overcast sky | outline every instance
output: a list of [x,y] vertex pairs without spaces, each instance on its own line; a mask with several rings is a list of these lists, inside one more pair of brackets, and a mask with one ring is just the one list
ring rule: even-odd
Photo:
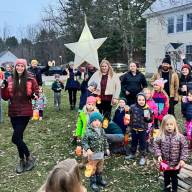
[[20,38],[20,34],[19,29],[25,29],[27,25],[32,25],[36,24],[40,21],[43,9],[45,7],[50,4],[52,4],[58,0],[0,0],[0,36],[2,36],[3,29],[5,25],[9,32],[9,35],[13,36],[14,35]]

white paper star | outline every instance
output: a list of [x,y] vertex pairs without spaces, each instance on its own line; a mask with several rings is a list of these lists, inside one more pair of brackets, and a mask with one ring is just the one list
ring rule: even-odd
[[85,18],[85,25],[78,42],[74,43],[65,44],[65,46],[75,53],[75,58],[74,63],[76,68],[77,67],[80,65],[85,61],[91,64],[97,68],[99,68],[99,62],[97,50],[103,43],[107,38],[104,38],[94,39],[87,24],[87,22]]

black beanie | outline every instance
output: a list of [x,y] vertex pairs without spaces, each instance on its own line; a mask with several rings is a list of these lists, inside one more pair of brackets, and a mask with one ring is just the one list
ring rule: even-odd
[[[136,100],[138,97],[139,96],[143,96],[145,99],[145,103],[144,107],[146,104],[146,97],[145,93],[141,92],[139,92],[136,96]],[[138,104],[137,100],[136,103]]]
[[166,57],[165,57],[162,62],[163,63],[169,63],[167,64],[171,65],[171,61],[170,58]]

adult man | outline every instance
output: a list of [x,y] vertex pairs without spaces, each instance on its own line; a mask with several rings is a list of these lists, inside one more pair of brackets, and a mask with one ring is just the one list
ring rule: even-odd
[[147,87],[147,82],[145,77],[138,69],[138,64],[133,62],[134,63],[131,63],[129,67],[130,71],[129,71],[120,77],[121,85],[121,96],[126,98],[128,106],[129,105],[130,107],[130,105],[135,103],[136,97],[137,94],[142,91],[143,88]]
[[178,102],[178,95],[179,83],[179,79],[177,73],[172,69],[171,62],[170,58],[167,57],[163,59],[162,63],[159,68],[157,73],[155,73],[151,79],[151,85],[157,79],[162,78],[167,81],[164,86],[164,90],[165,90],[169,97],[169,109],[168,113],[174,115],[174,107]]
[[43,82],[42,81],[42,73],[45,73],[43,72],[48,71],[50,66],[48,65],[42,69],[38,67],[37,68],[38,62],[38,61],[34,59],[34,60],[31,61],[31,67],[28,68],[28,70],[31,74],[32,72],[33,77],[34,75],[36,79],[39,86],[42,86]]

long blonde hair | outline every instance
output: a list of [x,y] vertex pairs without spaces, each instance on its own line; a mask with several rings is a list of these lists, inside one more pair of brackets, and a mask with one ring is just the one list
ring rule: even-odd
[[111,78],[113,77],[114,72],[110,62],[108,60],[104,59],[103,59],[100,64],[100,72],[101,70],[102,63],[103,65],[104,63],[108,65],[109,69],[109,72],[108,73]]
[[174,133],[178,136],[180,134],[179,130],[175,117],[172,115],[168,114],[164,116],[161,124],[159,132],[159,135],[164,141],[166,133],[166,129],[165,129],[167,121],[169,121],[169,120],[173,122],[175,130],[174,129]]
[[80,180],[80,175],[78,165],[76,160],[74,159],[67,159],[57,164],[50,173],[45,184],[43,186],[38,192],[78,192],[82,192],[82,189],[83,187]]

